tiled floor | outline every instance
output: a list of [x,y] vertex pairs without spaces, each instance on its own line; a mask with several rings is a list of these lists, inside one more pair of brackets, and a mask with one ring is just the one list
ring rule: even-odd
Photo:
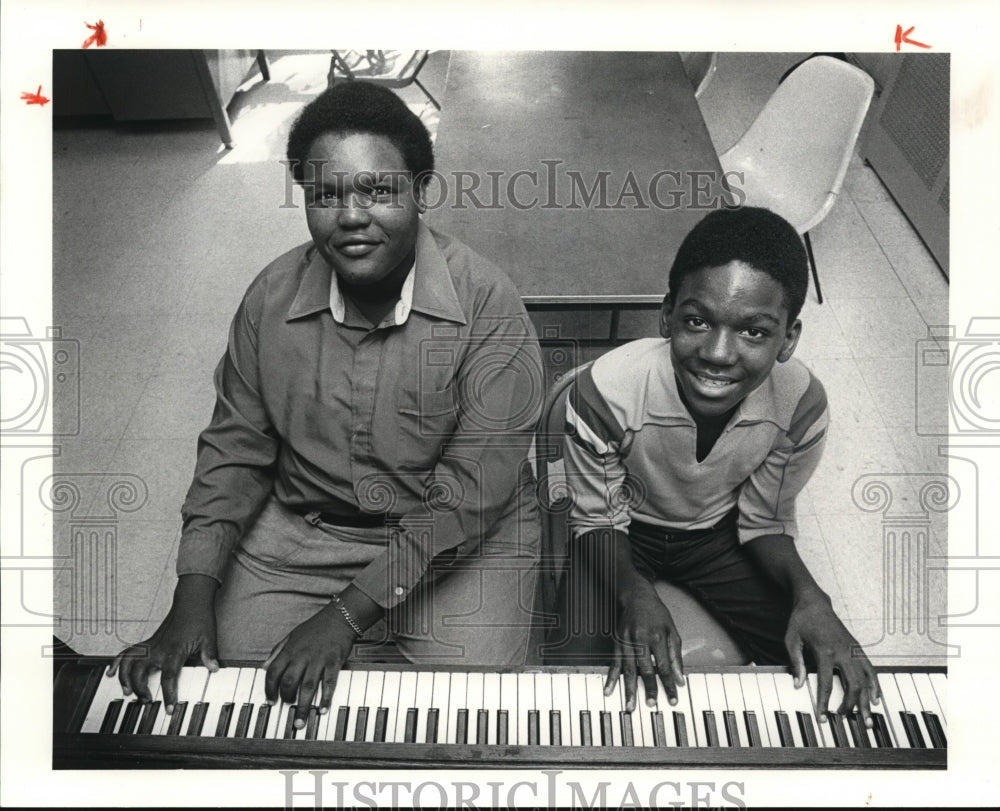
[[[80,434],[64,441],[56,466],[61,476],[86,484],[77,510],[59,514],[56,526],[56,552],[68,552],[70,533],[100,516],[110,516],[113,540],[98,542],[88,553],[93,559],[102,543],[117,547],[115,559],[104,565],[117,590],[118,633],[64,628],[62,636],[82,653],[107,654],[147,632],[169,607],[181,503],[193,469],[195,441],[212,410],[211,372],[224,347],[228,321],[250,279],[273,257],[308,238],[301,209],[287,206],[284,167],[279,164],[290,117],[325,85],[328,55],[273,52],[270,84],[252,76],[232,109],[237,147],[225,153],[210,122],[56,130],[54,137],[54,323],[80,342]],[[883,567],[884,531],[921,528],[917,495],[925,484],[947,472],[936,438],[918,435],[916,418],[941,420],[945,393],[917,385],[916,347],[931,325],[947,323],[949,285],[872,170],[855,158],[836,207],[812,235],[826,302],[819,306],[811,294],[803,313],[804,333],[797,353],[827,385],[834,420],[825,459],[800,499],[800,547],[810,567],[860,641],[877,657],[933,657],[942,653],[937,617],[945,612],[943,577],[931,571],[925,591],[904,604],[903,611],[929,615],[930,631],[920,622],[904,633],[887,622],[882,595],[900,573]],[[717,149],[726,150],[751,122],[780,77],[800,54],[721,54],[718,71],[700,102]],[[447,110],[444,88],[448,54],[433,54],[421,77]],[[79,586],[68,571],[57,579],[57,611],[70,617]],[[945,552],[945,514],[930,514],[930,554]],[[416,87],[402,93],[433,130],[437,115]],[[880,479],[893,491],[894,502],[883,511],[873,488],[863,486]],[[139,501],[115,501],[122,482],[140,482]]]

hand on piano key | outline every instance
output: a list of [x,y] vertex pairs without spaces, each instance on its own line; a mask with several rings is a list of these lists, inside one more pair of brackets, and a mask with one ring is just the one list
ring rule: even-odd
[[154,699],[149,683],[152,676],[160,670],[160,685],[165,712],[171,714],[177,701],[179,675],[188,658],[199,654],[203,665],[211,672],[218,671],[217,635],[213,602],[218,583],[212,578],[201,575],[185,575],[179,579],[171,609],[159,627],[150,638],[119,653],[107,671],[108,678],[117,675],[123,692],[126,696],[134,693],[140,702],[149,703]]
[[681,651],[681,640],[669,611],[660,599],[653,586],[643,578],[637,576],[628,603],[620,613],[612,662],[605,685],[605,695],[611,695],[620,677],[624,678],[624,696],[628,713],[636,709],[637,679],[641,676],[649,705],[655,704],[658,692],[657,675],[662,682],[671,705],[676,705],[678,700],[678,686],[684,686],[684,678]]
[[845,715],[857,709],[868,729],[874,726],[870,705],[879,703],[881,692],[875,671],[861,647],[834,612],[827,597],[799,600],[793,608],[785,638],[792,665],[796,688],[802,687],[807,677],[803,648],[809,648],[815,660],[817,672],[817,689],[816,702],[821,722],[825,722],[833,688],[834,670],[838,671],[843,684],[843,699],[835,711]]
[[331,603],[294,629],[274,647],[265,663],[266,673],[265,689],[267,700],[273,703],[280,699],[286,705],[294,706],[292,726],[296,729],[303,729],[307,726],[310,708],[318,703],[319,715],[325,715],[329,712],[341,669],[351,652],[357,636],[335,604]]

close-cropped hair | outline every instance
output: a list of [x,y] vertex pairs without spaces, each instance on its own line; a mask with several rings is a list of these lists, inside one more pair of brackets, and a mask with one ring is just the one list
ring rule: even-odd
[[309,149],[315,140],[322,135],[370,134],[385,137],[400,151],[409,172],[421,182],[427,182],[434,168],[433,149],[428,131],[417,115],[412,112],[402,99],[389,89],[362,81],[344,81],[333,85],[306,106],[298,116],[290,131],[287,146],[287,156],[294,179],[300,183],[304,181]]
[[703,218],[687,235],[680,246],[669,273],[668,296],[673,302],[685,277],[702,269],[718,267],[737,261],[768,275],[781,286],[789,325],[798,317],[806,297],[809,276],[807,255],[801,239],[792,225],[779,215],[767,209],[752,207],[716,210]]

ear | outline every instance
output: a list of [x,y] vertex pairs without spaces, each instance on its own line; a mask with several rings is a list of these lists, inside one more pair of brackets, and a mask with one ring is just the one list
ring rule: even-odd
[[414,190],[416,204],[418,211],[421,215],[425,213],[427,208],[425,197],[425,193],[426,183],[420,183]]
[[788,328],[786,332],[784,342],[778,354],[777,359],[778,363],[783,363],[792,357],[798,342],[801,332],[801,321],[797,318]]
[[671,334],[669,321],[673,303],[668,293],[660,310],[659,327],[660,336],[667,340],[671,340]]

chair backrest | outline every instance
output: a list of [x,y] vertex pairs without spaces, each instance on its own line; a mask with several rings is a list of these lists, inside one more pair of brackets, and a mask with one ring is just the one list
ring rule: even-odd
[[680,52],[679,55],[686,73],[691,83],[695,93],[697,99],[702,95],[709,84],[717,68],[717,52]]
[[725,171],[744,171],[769,188],[775,197],[782,195],[813,200],[807,207],[790,205],[791,210],[806,213],[789,214],[777,207],[801,233],[805,233],[825,216],[841,187],[857,138],[866,116],[874,90],[873,79],[862,70],[844,61],[829,56],[816,56],[805,61],[784,79],[739,141],[719,158]]
[[558,589],[567,562],[569,537],[566,515],[570,506],[570,496],[566,483],[562,457],[565,431],[566,400],[571,385],[578,374],[588,367],[589,363],[566,372],[553,386],[545,399],[535,435],[534,458],[542,525],[541,574],[542,609],[547,614],[554,614]]

